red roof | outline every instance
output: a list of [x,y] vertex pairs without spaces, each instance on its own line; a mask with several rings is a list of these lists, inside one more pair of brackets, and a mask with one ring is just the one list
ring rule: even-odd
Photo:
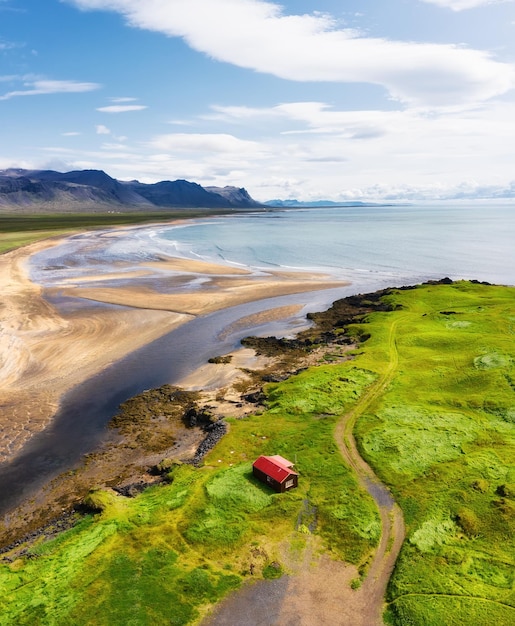
[[290,468],[294,465],[293,464],[279,455],[272,456],[261,456],[254,462],[253,467],[255,467],[269,476],[279,483],[283,482],[290,476],[298,474]]

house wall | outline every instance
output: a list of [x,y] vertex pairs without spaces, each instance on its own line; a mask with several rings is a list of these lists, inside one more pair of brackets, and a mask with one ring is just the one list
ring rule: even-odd
[[[285,491],[290,489],[295,488],[298,486],[298,476],[296,475],[292,475],[285,481],[284,485],[284,489]],[[290,483],[291,480],[291,485]]]
[[266,474],[257,468],[253,466],[253,472],[254,476],[264,483],[273,488],[275,491],[280,492],[282,491],[282,485]]
[[[298,486],[298,476],[294,474],[290,476],[282,483],[280,483],[269,476],[264,472],[253,466],[253,472],[254,476],[264,483],[273,488],[277,492],[282,493],[290,489],[294,488]],[[293,481],[290,486],[289,481]]]

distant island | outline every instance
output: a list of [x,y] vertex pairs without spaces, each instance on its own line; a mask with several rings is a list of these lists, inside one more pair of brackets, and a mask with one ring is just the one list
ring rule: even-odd
[[307,201],[301,201],[294,199],[287,199],[285,200],[275,199],[264,202],[264,204],[269,207],[282,208],[312,208],[335,207],[357,207],[392,206],[391,204],[356,201],[333,201],[329,200]]
[[38,170],[8,169],[0,171],[0,212],[33,213],[105,212],[152,211],[175,208],[255,209],[264,206],[252,198],[245,189],[231,186],[221,187],[203,187],[196,183],[184,180],[164,181],[152,184],[147,184],[136,181],[118,181],[101,170],[82,170],[63,173],[51,170]]

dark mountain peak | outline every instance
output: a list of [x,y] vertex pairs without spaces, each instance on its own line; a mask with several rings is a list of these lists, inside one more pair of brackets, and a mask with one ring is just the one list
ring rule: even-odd
[[135,191],[154,205],[161,207],[209,207],[220,208],[232,206],[215,194],[212,194],[197,183],[180,179],[173,181],[162,181],[152,184],[136,183],[132,187]]
[[204,188],[210,192],[218,195],[225,199],[225,200],[235,204],[242,204],[250,207],[254,206],[255,207],[261,206],[261,204],[251,198],[251,197],[245,188],[240,188],[233,186],[226,186],[222,188],[212,186]]
[[107,185],[113,186],[117,181],[109,176],[102,170],[77,170],[63,173],[51,170],[32,171],[31,175],[42,180],[63,181],[79,184],[104,187]]
[[60,172],[53,170],[27,170],[12,168],[0,171],[0,207],[7,211],[8,207],[33,207],[38,210],[66,211],[81,210],[135,210],[157,208],[251,208],[262,206],[252,199],[244,188],[231,187],[217,188],[204,188],[200,184],[182,179],[173,181],[167,180],[151,184],[142,183],[136,180],[130,181],[117,181],[102,170],[89,169]]
[[3,177],[20,177],[27,176],[28,171],[23,169],[17,168],[9,168],[4,170],[0,170],[0,176]]

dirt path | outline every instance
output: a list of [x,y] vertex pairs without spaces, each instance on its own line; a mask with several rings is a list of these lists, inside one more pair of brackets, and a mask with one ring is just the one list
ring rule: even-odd
[[368,464],[360,456],[353,433],[357,419],[370,408],[391,382],[398,366],[398,354],[396,342],[396,331],[403,317],[398,317],[391,324],[389,335],[389,362],[385,372],[369,389],[350,412],[345,415],[337,425],[335,432],[336,442],[343,457],[355,473],[360,483],[374,499],[380,513],[382,533],[380,542],[363,584],[358,593],[363,599],[362,608],[364,621],[355,620],[356,625],[373,626],[383,624],[382,616],[386,588],[405,536],[404,520],[401,510],[395,502],[388,489],[382,484]]
[[203,622],[204,626],[383,626],[384,597],[388,583],[405,536],[403,515],[390,493],[359,454],[353,432],[357,419],[370,408],[391,382],[398,366],[398,355],[396,341],[396,331],[403,317],[398,317],[392,322],[388,342],[389,362],[385,372],[368,390],[351,411],[341,418],[335,430],[335,438],[342,456],[355,473],[360,483],[370,494],[376,502],[380,515],[382,532],[381,539],[362,586],[357,590],[353,590],[349,583],[358,576],[356,568],[341,562],[332,561],[325,556],[315,557],[309,547],[302,562],[291,568],[296,574],[273,581],[263,581],[247,586],[231,596],[219,606],[215,613]]

